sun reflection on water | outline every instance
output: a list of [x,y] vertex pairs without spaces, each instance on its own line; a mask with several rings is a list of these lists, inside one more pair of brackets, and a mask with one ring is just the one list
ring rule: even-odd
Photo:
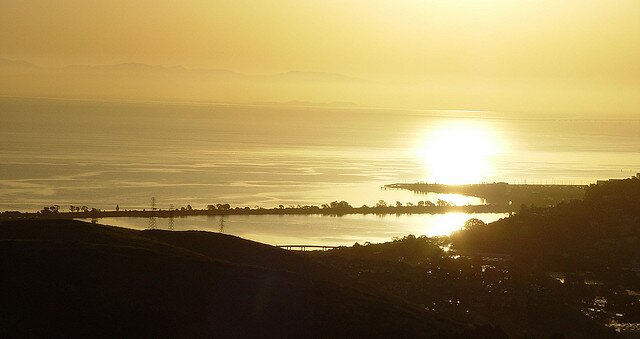
[[464,225],[466,221],[470,218],[469,214],[463,213],[448,213],[442,214],[434,215],[430,226],[427,230],[425,235],[430,237],[439,236],[449,236],[454,232],[460,230]]
[[494,158],[503,152],[505,147],[504,143],[490,126],[482,121],[464,120],[456,120],[441,123],[426,131],[417,153],[425,166],[427,181],[432,183],[455,184],[477,183],[488,180],[495,176]]

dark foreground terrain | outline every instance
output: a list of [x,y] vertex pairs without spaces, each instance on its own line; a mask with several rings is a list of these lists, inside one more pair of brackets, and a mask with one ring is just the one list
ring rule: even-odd
[[[617,292],[625,290],[616,284],[609,285],[597,281],[597,285],[587,285],[577,278],[564,284],[549,276],[545,270],[522,264],[510,256],[484,253],[459,255],[453,250],[445,252],[440,248],[448,239],[407,236],[391,242],[340,248],[323,252],[309,252],[308,255],[327,265],[344,272],[363,284],[372,285],[436,313],[441,316],[463,322],[492,325],[500,328],[511,338],[586,338],[633,337],[633,333],[617,333],[607,326],[609,313],[621,323],[624,318],[615,315],[623,309],[634,310],[639,304],[619,304],[627,300]],[[604,307],[593,306],[594,299],[607,303]],[[623,311],[626,318],[633,315]],[[591,317],[597,313],[599,317]]]
[[469,220],[463,229],[446,238],[433,238],[408,236],[384,244],[368,244],[309,254],[322,263],[344,272],[363,284],[374,285],[394,295],[454,320],[498,326],[510,336],[518,338],[548,338],[554,335],[575,338],[640,338],[640,175],[629,179],[602,181],[586,187],[583,199],[560,203],[551,207],[523,207],[514,215],[488,224],[476,219]]
[[328,251],[296,253],[218,233],[198,232],[138,231],[67,220],[17,220],[0,223],[0,337],[134,336],[189,337],[217,336],[250,337],[429,337],[602,338],[640,338],[640,176],[628,179],[603,182],[587,187],[584,198],[550,207],[523,207],[517,214],[490,224],[471,218],[462,229],[449,237],[435,238],[408,236],[381,244],[357,244]]
[[122,336],[199,337],[223,336],[298,337],[504,337],[503,332],[490,326],[475,326],[442,318],[434,313],[371,287],[359,283],[305,256],[231,236],[202,232],[138,231],[67,220],[24,220],[0,223],[0,337],[118,337]]

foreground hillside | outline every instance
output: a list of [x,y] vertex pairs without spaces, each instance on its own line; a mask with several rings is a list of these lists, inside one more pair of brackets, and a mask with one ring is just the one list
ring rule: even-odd
[[640,178],[634,177],[629,179],[608,181],[592,185],[587,188],[584,200],[577,200],[546,208],[524,207],[518,214],[487,225],[481,222],[471,223],[462,231],[451,237],[457,249],[498,253],[506,253],[516,256],[519,260],[557,270],[574,268],[605,269],[613,267],[620,268],[640,268],[640,182]]
[[0,336],[105,336],[159,336],[163,337],[242,336],[290,337],[307,336],[440,337],[499,336],[503,333],[488,327],[479,328],[443,319],[405,303],[360,287],[309,258],[269,246],[226,235],[201,232],[138,231],[73,221],[35,221],[0,222]]
[[[588,187],[584,199],[563,203],[553,207],[525,207],[515,215],[487,225],[479,220],[470,220],[464,229],[450,236],[454,248],[459,254],[479,257],[490,257],[511,258],[505,265],[512,276],[546,277],[556,281],[555,286],[549,284],[549,304],[562,304],[601,324],[620,331],[632,337],[640,337],[640,175],[629,179],[602,181]],[[534,282],[532,278],[526,278],[527,282]],[[538,301],[545,297],[537,297]]]
[[[583,310],[593,306],[580,304],[588,301],[589,293],[601,293],[603,286],[590,286],[598,288],[584,290],[572,284],[566,286],[545,274],[526,265],[520,265],[505,257],[488,257],[483,254],[460,255],[451,250],[445,251],[448,239],[409,236],[385,243],[359,245],[323,252],[308,252],[317,260],[345,273],[363,284],[374,285],[387,292],[431,310],[444,317],[470,323],[487,324],[498,327],[511,338],[602,338],[617,337],[612,329],[606,327],[607,323],[585,315]],[[609,299],[609,303],[618,308],[617,299]]]

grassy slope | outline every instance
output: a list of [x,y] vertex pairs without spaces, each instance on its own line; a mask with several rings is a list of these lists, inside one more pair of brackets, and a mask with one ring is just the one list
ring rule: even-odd
[[484,333],[472,327],[437,318],[398,301],[383,297],[349,283],[323,266],[307,258],[269,246],[226,235],[198,232],[137,231],[72,221],[21,221],[0,223],[0,310],[0,335],[67,336],[71,335],[132,336],[209,336],[213,334],[240,336],[416,336],[465,337]]

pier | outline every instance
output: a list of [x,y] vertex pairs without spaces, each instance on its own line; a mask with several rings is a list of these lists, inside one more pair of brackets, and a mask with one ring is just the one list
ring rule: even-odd
[[286,250],[299,251],[307,251],[307,249],[326,251],[332,249],[339,248],[340,246],[315,245],[279,245],[275,247],[281,248]]

